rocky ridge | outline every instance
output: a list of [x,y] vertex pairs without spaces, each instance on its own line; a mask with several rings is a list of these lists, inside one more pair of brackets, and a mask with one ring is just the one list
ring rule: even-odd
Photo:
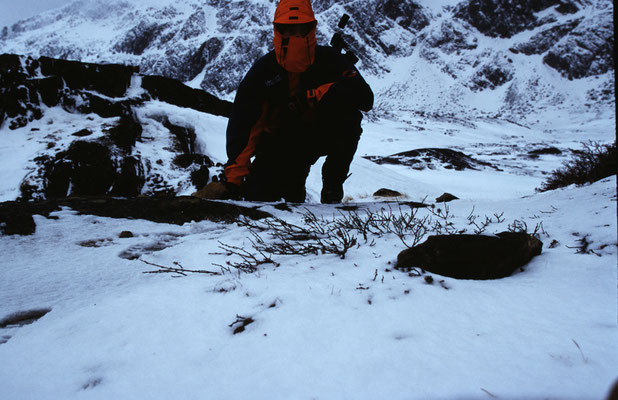
[[[51,198],[63,198],[69,196],[100,196],[175,195],[190,183],[198,190],[207,183],[215,163],[197,147],[195,128],[188,122],[166,114],[164,110],[157,112],[145,112],[145,107],[156,102],[172,107],[180,107],[212,115],[224,116],[229,115],[231,104],[200,90],[190,88],[170,78],[139,75],[136,67],[111,64],[90,64],[44,57],[37,59],[21,56],[4,54],[0,56],[0,124],[5,124],[18,135],[26,135],[44,147],[30,163],[30,172],[22,182],[20,200]],[[71,125],[54,126],[54,118],[49,116],[59,112],[75,115],[75,119],[89,122],[89,127],[70,131]],[[33,121],[47,121],[45,129],[31,125]],[[156,133],[161,136],[155,139],[152,135]]]
[[[601,76],[606,78],[590,82],[591,90],[606,91],[613,87],[613,6],[610,1],[564,0],[523,1],[503,0],[453,0],[440,9],[427,1],[363,0],[313,0],[319,22],[318,29],[319,42],[328,42],[342,12],[352,15],[350,27],[345,31],[345,37],[361,60],[360,67],[370,80],[387,78],[399,61],[417,57],[439,76],[436,89],[448,102],[434,105],[441,112],[473,112],[461,100],[467,91],[482,97],[484,92],[504,88],[501,107],[489,106],[483,111],[524,117],[530,110],[565,104],[572,100],[562,92],[559,84],[546,81],[542,69],[556,70],[567,80]],[[4,28],[0,34],[0,51],[87,61],[101,60],[140,66],[141,72],[174,78],[202,88],[221,97],[231,98],[241,78],[256,58],[268,51],[271,46],[271,19],[276,3],[272,0],[182,0],[154,6],[138,2],[89,0],[72,4],[59,11],[53,11]],[[404,81],[377,90],[382,102],[376,115],[402,108],[432,108],[431,104],[414,94],[425,89],[422,82]],[[94,38],[83,32],[85,25],[95,25],[108,36]],[[418,62],[412,61],[410,72],[412,78],[418,74]],[[80,32],[79,42],[72,38],[74,32]],[[536,71],[531,77],[527,72],[531,68]],[[575,104],[574,110],[586,109]],[[68,21],[82,21],[69,26]]]

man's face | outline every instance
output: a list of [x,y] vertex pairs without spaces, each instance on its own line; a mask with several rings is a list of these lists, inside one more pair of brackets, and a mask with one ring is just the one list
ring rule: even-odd
[[295,37],[305,37],[314,29],[316,25],[316,21],[300,24],[284,24],[276,23],[274,24],[275,28],[280,35],[284,38]]

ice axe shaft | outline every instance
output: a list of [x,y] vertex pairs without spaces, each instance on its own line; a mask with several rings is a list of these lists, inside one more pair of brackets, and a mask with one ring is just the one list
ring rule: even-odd
[[338,25],[339,31],[335,32],[330,42],[331,46],[337,49],[341,52],[345,51],[345,55],[352,64],[356,64],[360,59],[351,51],[349,46],[345,40],[342,35],[342,31],[350,20],[350,16],[344,13],[340,19]]

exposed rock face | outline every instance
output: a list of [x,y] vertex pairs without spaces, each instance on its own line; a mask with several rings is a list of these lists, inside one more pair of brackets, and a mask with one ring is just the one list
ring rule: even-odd
[[[136,196],[147,186],[150,194],[161,192],[173,194],[173,190],[162,176],[155,171],[162,160],[143,159],[140,153],[135,151],[136,144],[153,138],[143,138],[143,124],[152,124],[150,120],[142,121],[135,112],[146,104],[152,97],[170,104],[216,115],[227,115],[231,109],[231,104],[202,91],[190,88],[173,79],[149,76],[139,77],[136,68],[128,66],[92,64],[46,58],[35,59],[13,55],[0,55],[0,124],[5,123],[13,130],[24,127],[30,122],[43,118],[45,107],[60,107],[72,114],[96,114],[107,121],[99,129],[82,129],[72,133],[50,127],[51,132],[40,135],[39,140],[46,141],[49,150],[32,161],[37,164],[21,186],[22,200],[70,196],[95,195]],[[186,179],[201,189],[208,181],[213,163],[207,156],[198,153],[195,130],[189,126],[174,124],[164,115],[154,114],[151,118],[161,123],[169,132],[169,139],[162,138],[158,141],[171,140],[172,145],[159,144],[163,148],[176,153],[171,169],[186,170]],[[130,87],[133,94],[128,95]],[[84,120],[93,119],[83,116]]]
[[47,183],[45,193],[48,198],[55,197],[66,197],[71,187],[71,195],[81,196],[98,195],[103,195],[109,192],[116,178],[116,167],[111,159],[111,154],[107,147],[95,142],[76,141],[72,143],[68,150],[59,153],[48,170]]
[[470,34],[468,27],[464,27],[460,21],[454,20],[445,20],[437,27],[435,27],[428,32],[426,32],[423,36],[428,45],[434,48],[439,48],[444,52],[448,54],[463,50],[471,50],[477,48],[478,44],[478,40],[474,36]]
[[570,79],[575,79],[603,74],[614,69],[614,27],[611,15],[600,14],[596,17],[583,22],[570,32],[566,37],[550,50],[543,60],[546,64],[559,71],[564,76]]
[[376,10],[381,12],[386,16],[391,19],[404,28],[419,31],[429,24],[429,20],[427,16],[420,5],[413,1],[409,0],[379,0],[376,6]]
[[[3,53],[0,58],[0,125],[7,119],[11,119],[9,126],[13,129],[24,126],[29,122],[42,117],[40,96],[43,104],[49,107],[60,105],[68,111],[83,113],[93,112],[103,117],[123,116],[130,113],[131,107],[143,103],[145,98],[136,98],[126,99],[125,95],[138,71],[136,67],[120,65],[84,63],[43,57],[36,59]],[[144,76],[142,86],[153,97],[168,103],[217,115],[229,115],[231,104],[203,91],[190,88],[172,79],[153,76]]]
[[[373,51],[378,50],[386,55],[410,55],[417,44],[417,34],[428,25],[430,21],[428,11],[412,0],[386,0],[374,1],[370,0],[352,1],[347,0],[344,6],[344,11],[352,17],[355,35],[351,35],[346,38],[356,53],[363,61],[364,69],[376,72],[383,71],[385,66],[373,61]],[[330,38],[328,35],[336,25],[338,19],[341,15],[341,10],[332,6],[336,3],[328,2],[330,9],[326,12],[329,29],[321,32],[328,33],[321,41],[327,43]],[[361,41],[355,40],[357,34]]]
[[485,35],[493,37],[509,38],[518,33],[536,26],[543,21],[539,21],[535,13],[554,6],[558,6],[557,11],[565,14],[575,12],[580,9],[570,0],[468,0],[458,5],[453,13],[455,17],[465,20]]
[[522,53],[528,55],[545,53],[547,51],[566,35],[578,26],[582,19],[578,18],[564,24],[554,26],[542,31],[535,35],[527,42],[518,44],[510,49],[513,53]]
[[540,254],[542,250],[542,242],[533,236],[522,232],[501,232],[496,237],[479,235],[446,235],[430,236],[424,243],[403,251],[398,255],[396,267],[400,269],[413,268],[420,268],[441,275],[459,279],[476,279],[480,280],[497,279],[509,276],[516,270],[524,266],[535,256]]
[[501,53],[497,53],[493,58],[480,67],[472,77],[469,87],[474,91],[477,91],[485,89],[494,89],[512,80],[514,76],[513,70],[508,58]]
[[186,107],[216,115],[230,116],[232,103],[223,101],[208,93],[201,90],[191,88],[174,79],[156,76],[146,76],[142,78],[142,87],[148,91],[151,96],[162,101],[182,107]]
[[[68,111],[84,113],[94,112],[102,116],[117,115],[127,110],[130,106],[127,101],[112,102],[90,91],[99,91],[103,96],[114,97],[124,96],[130,83],[130,78],[137,70],[131,67],[115,65],[95,65],[62,60],[55,60],[45,57],[38,60],[5,54],[0,56],[0,68],[2,79],[0,83],[0,91],[3,114],[0,114],[0,124],[10,118],[9,127],[13,129],[25,126],[28,122],[42,117],[40,98],[45,106],[51,107],[60,105]],[[76,98],[80,99],[78,104]]]
[[139,55],[143,54],[144,50],[150,46],[161,32],[167,27],[167,24],[161,24],[144,21],[140,21],[134,28],[130,29],[124,37],[114,47],[115,51],[130,53],[135,55]]
[[379,164],[396,164],[409,166],[415,169],[421,170],[426,168],[431,169],[439,168],[461,170],[469,169],[476,170],[489,167],[496,169],[491,164],[470,157],[461,152],[449,149],[434,148],[418,149],[400,153],[384,157],[378,156],[368,156],[364,158]]
[[33,67],[40,67],[41,74],[45,76],[53,76],[61,78],[71,90],[90,90],[98,92],[109,97],[120,97],[124,96],[134,74],[138,72],[138,68],[129,66],[113,64],[95,64],[55,59],[47,57],[42,57],[37,60],[33,60]]
[[34,202],[8,202],[0,203],[0,230],[5,234],[10,235],[14,234],[27,235],[34,233],[36,229],[32,214],[48,216],[51,212],[59,210],[61,206],[65,206],[84,214],[115,218],[143,219],[161,223],[169,223],[181,225],[187,222],[206,220],[231,223],[237,220],[241,215],[253,219],[259,219],[273,216],[268,213],[252,208],[248,208],[220,202],[215,202],[187,196],[178,197],[140,197],[125,199],[102,197],[52,199]]

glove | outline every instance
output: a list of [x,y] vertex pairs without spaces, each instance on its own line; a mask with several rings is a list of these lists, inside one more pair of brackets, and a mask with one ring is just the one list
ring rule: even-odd
[[204,199],[227,200],[236,200],[240,199],[240,189],[238,186],[231,183],[221,181],[223,182],[212,182],[208,184],[203,188],[197,192],[193,193],[192,196]]

